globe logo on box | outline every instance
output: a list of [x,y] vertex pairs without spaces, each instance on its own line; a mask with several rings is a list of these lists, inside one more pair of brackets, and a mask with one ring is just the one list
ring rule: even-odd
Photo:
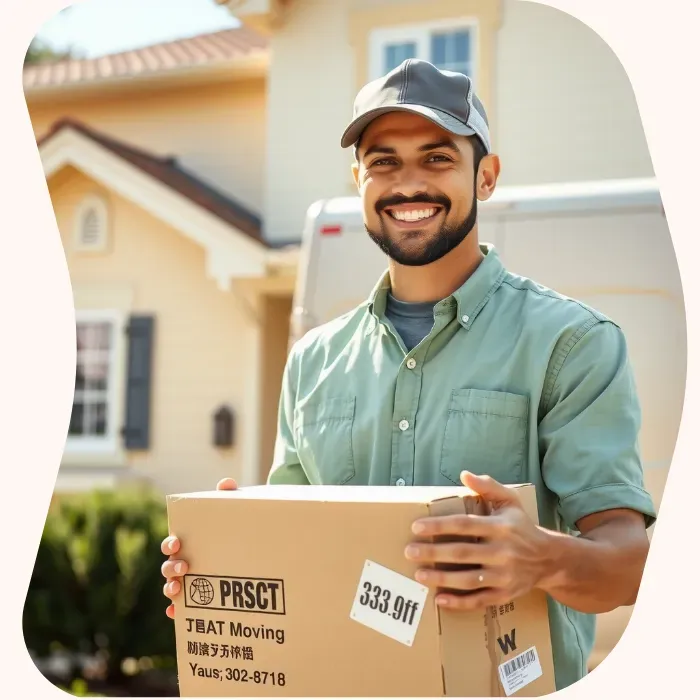
[[214,588],[209,580],[200,577],[193,580],[190,585],[190,599],[199,605],[207,606],[211,604],[214,598]]

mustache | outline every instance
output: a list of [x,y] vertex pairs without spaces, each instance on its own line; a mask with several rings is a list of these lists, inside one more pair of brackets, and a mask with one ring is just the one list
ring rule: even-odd
[[430,204],[443,206],[448,213],[451,206],[451,202],[445,195],[431,195],[427,193],[419,193],[410,197],[405,197],[400,195],[396,195],[380,199],[375,203],[375,208],[378,215],[386,208],[392,206],[397,206],[407,204]]

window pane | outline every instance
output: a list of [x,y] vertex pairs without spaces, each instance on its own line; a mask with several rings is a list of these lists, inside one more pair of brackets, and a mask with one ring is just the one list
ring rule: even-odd
[[455,63],[453,64],[448,64],[444,69],[463,74],[473,78],[471,67],[471,65],[467,63]]
[[431,62],[438,67],[440,67],[447,63],[447,35],[443,34],[434,34],[431,38]]
[[89,349],[89,328],[88,324],[78,323],[76,327],[77,343],[77,350],[79,351]]
[[98,324],[94,324],[94,329],[96,349],[104,350],[108,350],[111,346],[112,324],[108,323],[100,323]]
[[84,407],[82,403],[74,403],[71,415],[69,427],[69,435],[83,435],[83,423]]
[[74,401],[69,431],[69,435],[82,438],[107,436],[107,411],[108,407],[107,392],[110,388],[111,353],[110,348],[114,342],[113,335],[115,331],[113,324],[107,321],[84,321],[77,324],[76,330],[78,347]]
[[384,55],[384,64],[385,72],[388,72],[397,67],[407,59],[416,57],[417,51],[417,47],[415,42],[404,42],[406,43],[389,44],[385,46]]
[[82,322],[77,324],[76,328],[77,340],[77,346],[79,351],[90,350],[107,350],[111,347],[112,324],[105,322],[96,322],[92,323]]
[[85,376],[85,372],[84,368],[79,360],[77,364],[76,372],[75,385],[75,390],[78,391],[84,389],[86,381]]
[[470,59],[470,50],[469,33],[466,31],[462,31],[454,33],[454,43],[453,41],[454,48],[452,61],[460,63],[468,63]]
[[470,74],[471,68],[471,49],[470,34],[467,29],[454,32],[439,32],[431,35],[431,62],[441,69]]
[[83,436],[89,437],[94,435],[94,404],[86,399],[83,404]]
[[89,418],[87,424],[87,431],[90,435],[101,436],[106,435],[106,423],[107,407],[106,403],[97,403],[90,406]]
[[[85,389],[102,390],[106,390],[108,385],[108,380],[109,368],[106,362],[92,362],[85,363],[82,369],[84,373],[85,385]],[[79,367],[80,370],[80,362]]]

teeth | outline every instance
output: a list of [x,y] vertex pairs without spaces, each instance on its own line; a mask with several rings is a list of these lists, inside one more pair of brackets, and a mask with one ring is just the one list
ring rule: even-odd
[[389,211],[392,217],[398,220],[412,222],[428,218],[435,214],[436,210],[434,207],[430,209],[418,210],[397,210]]

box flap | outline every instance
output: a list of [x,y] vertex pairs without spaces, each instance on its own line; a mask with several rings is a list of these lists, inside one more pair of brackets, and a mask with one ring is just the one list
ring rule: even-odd
[[[506,697],[506,693],[501,678],[502,674],[507,675],[521,663],[525,665],[534,653],[543,673],[511,694],[518,696],[542,695],[552,691],[554,674],[546,597],[542,591],[533,592],[504,606],[490,606],[483,610],[470,613],[438,609],[438,618],[444,691],[445,695],[462,697],[467,693],[484,697]],[[441,516],[457,514],[488,514],[490,506],[474,495],[439,499],[429,505],[430,516]],[[538,522],[536,490],[530,483],[517,486],[519,499],[529,517]],[[475,674],[474,668],[489,668],[489,673]],[[444,565],[445,569],[461,569],[460,565]],[[458,538],[444,537],[434,541],[454,541]]]
[[[465,613],[438,609],[438,619],[440,635],[444,690],[446,696],[460,696],[464,694],[463,690],[468,687],[475,695],[474,676],[469,669],[480,655],[490,666],[490,673],[484,675],[483,686],[478,692],[486,697],[501,696],[498,678],[498,661],[495,649],[496,641],[496,632],[491,614],[475,613]],[[472,514],[483,515],[488,513],[488,506],[479,496],[464,495],[460,497],[442,498],[429,504],[430,515],[436,517],[459,514]],[[469,664],[465,664],[461,645],[454,642],[459,639],[470,640],[469,656],[473,661]],[[447,536],[432,538],[436,542],[465,541],[476,541],[476,538],[458,538]],[[446,570],[460,570],[464,566],[446,564],[439,567]],[[485,635],[482,627],[482,619],[486,621]]]
[[387,486],[321,485],[261,485],[244,487],[234,491],[210,491],[174,494],[167,497],[170,502],[186,499],[192,500],[213,499],[234,499],[280,501],[374,503],[418,503],[427,504],[439,499],[463,495],[470,492],[463,486],[411,486],[407,487]]

